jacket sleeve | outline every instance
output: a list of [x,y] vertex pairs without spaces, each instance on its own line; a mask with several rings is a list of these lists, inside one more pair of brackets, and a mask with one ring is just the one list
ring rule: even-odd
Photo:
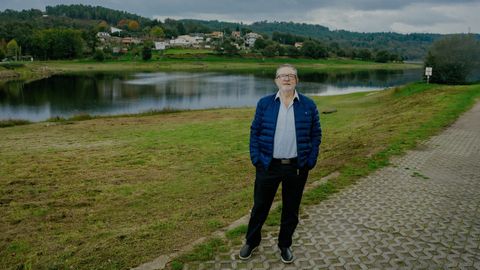
[[308,159],[307,164],[308,169],[312,169],[316,164],[318,157],[322,136],[322,132],[320,122],[318,110],[315,104],[313,104],[313,109],[314,113],[313,114],[310,132],[311,143],[312,147],[312,151],[311,151]]
[[255,115],[253,121],[251,125],[250,134],[250,156],[252,164],[255,165],[259,162],[260,158],[259,138],[262,124],[261,124],[263,112],[263,108],[261,100],[257,103],[257,105]]

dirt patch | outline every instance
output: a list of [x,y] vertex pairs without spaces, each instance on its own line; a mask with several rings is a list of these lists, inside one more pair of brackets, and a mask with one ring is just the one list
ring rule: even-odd
[[8,70],[0,70],[0,80],[4,80],[11,79],[19,78],[20,76],[20,74],[14,71]]

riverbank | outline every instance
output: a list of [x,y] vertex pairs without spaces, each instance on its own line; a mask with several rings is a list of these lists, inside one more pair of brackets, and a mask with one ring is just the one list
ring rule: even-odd
[[112,61],[98,62],[83,60],[19,62],[12,66],[7,68],[0,65],[0,83],[12,80],[20,80],[31,81],[43,78],[57,74],[91,72],[130,72],[137,71],[141,72],[162,71],[219,71],[226,72],[230,71],[239,72],[252,72],[258,70],[267,71],[273,71],[279,64],[288,63],[294,64],[301,71],[348,71],[381,69],[391,70],[421,68],[421,65],[414,64],[394,63],[378,63],[344,59],[330,59],[320,60],[285,58],[247,58],[214,56],[205,54],[207,55],[177,56],[162,57],[158,59],[147,61]]
[[[254,108],[241,108],[195,111],[175,112],[145,116],[119,117],[52,123],[43,122],[0,129],[0,202],[2,209],[0,222],[0,269],[30,268],[127,269],[151,260],[162,254],[170,254],[202,236],[206,236],[248,213],[251,206],[252,183],[254,177],[248,154],[249,127],[254,113]],[[338,112],[321,115],[324,138],[318,166],[311,172],[310,184],[337,171],[339,176],[305,195],[304,204],[315,203],[374,170],[388,164],[388,158],[415,146],[417,142],[434,134],[452,122],[480,96],[480,85],[460,86],[427,85],[419,83],[385,91],[313,98],[320,109],[335,108]]]

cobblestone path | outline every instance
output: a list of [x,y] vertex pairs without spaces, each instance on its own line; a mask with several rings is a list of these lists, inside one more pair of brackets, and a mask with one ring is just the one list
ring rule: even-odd
[[294,263],[287,265],[281,263],[279,252],[276,246],[277,231],[265,233],[261,245],[249,261],[245,262],[238,259],[239,246],[235,246],[227,253],[218,255],[214,261],[187,265],[184,269],[480,269],[480,102],[474,108],[465,114],[452,126],[423,144],[417,149],[393,161],[391,166],[382,169],[317,205],[303,208],[306,217],[302,219],[294,236],[294,243],[292,247],[295,257]]

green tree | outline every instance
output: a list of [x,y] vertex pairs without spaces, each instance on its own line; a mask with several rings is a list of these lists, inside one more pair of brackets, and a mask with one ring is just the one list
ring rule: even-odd
[[239,50],[231,41],[227,40],[224,41],[224,42],[218,45],[215,49],[218,53],[232,56],[233,55],[237,55],[239,51]]
[[261,51],[261,52],[263,56],[268,57],[273,57],[278,55],[279,54],[277,46],[275,44],[271,44],[267,46]]
[[262,38],[258,38],[257,40],[256,38],[254,45],[254,49],[259,50],[263,50],[268,44],[266,40]]
[[178,33],[178,35],[184,35],[186,34],[186,30],[184,24],[182,22],[178,22],[177,25],[176,29]]
[[287,45],[286,48],[286,53],[284,53],[288,56],[293,57],[297,57],[301,55],[300,51],[294,46],[290,45]]
[[328,56],[328,52],[327,51],[323,45],[317,42],[310,40],[306,41],[305,41],[301,49],[301,52],[303,56],[316,59],[322,58],[326,58]]
[[68,29],[48,29],[35,32],[31,42],[35,45],[32,49],[32,55],[45,59],[73,59],[82,56],[84,47],[84,42],[81,31]]
[[370,50],[368,49],[361,49],[357,52],[356,57],[364,61],[366,61],[372,60],[372,54]]
[[5,51],[1,46],[0,48],[0,61],[6,57],[6,55]]
[[384,63],[388,62],[390,60],[390,56],[389,52],[385,50],[382,50],[377,52],[375,58],[375,62]]
[[15,60],[19,60],[18,59],[20,52],[20,48],[17,43],[15,39],[11,39],[7,44],[7,56],[14,58]]
[[97,61],[101,62],[104,61],[105,57],[105,53],[102,50],[96,49],[93,58]]
[[158,26],[154,26],[150,31],[150,33],[149,33],[151,37],[156,38],[162,38],[166,35],[165,34],[162,28]]
[[460,34],[446,37],[433,43],[433,44],[429,50],[425,62],[425,66],[432,67],[432,75],[430,79],[430,82],[452,84],[461,84],[466,82],[469,75],[475,70],[480,69],[480,42],[473,37],[475,36],[468,34]]
[[145,42],[142,49],[142,59],[146,61],[151,59],[152,57],[152,43],[150,42]]

